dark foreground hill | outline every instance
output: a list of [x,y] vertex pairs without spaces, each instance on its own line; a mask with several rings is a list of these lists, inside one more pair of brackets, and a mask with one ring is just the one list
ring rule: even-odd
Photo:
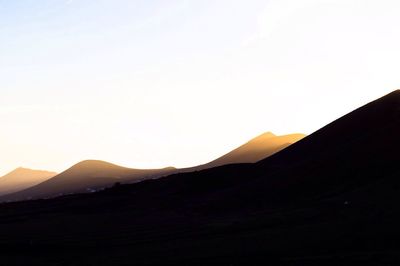
[[284,150],[256,164],[229,165],[192,173],[178,174],[157,180],[151,180],[132,185],[120,186],[98,193],[63,197],[51,200],[42,200],[0,205],[0,257],[4,263],[22,263],[29,259],[30,264],[69,265],[83,264],[88,265],[150,265],[154,264],[165,265],[317,265],[397,265],[400,261],[400,178],[399,154],[400,144],[400,92],[396,91],[341,118]]

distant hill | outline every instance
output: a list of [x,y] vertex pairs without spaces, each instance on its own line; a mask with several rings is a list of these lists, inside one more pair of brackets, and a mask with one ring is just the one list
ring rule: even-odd
[[154,178],[174,172],[176,168],[152,169],[134,169],[118,166],[107,162],[95,160],[86,160],[88,161],[83,161],[73,166],[65,171],[42,183],[19,192],[9,195],[4,198],[7,200],[19,200],[35,198],[43,198],[76,193],[93,192],[99,189],[109,187],[118,182],[121,183],[127,183],[136,182],[148,178]]
[[204,165],[203,166],[207,168],[210,168],[223,165],[239,163],[254,163],[266,158],[284,149],[305,137],[305,134],[294,134],[279,136],[277,136],[270,132],[267,132],[251,140],[245,144],[237,148],[225,155],[211,162]]
[[279,136],[278,136],[270,132],[266,132],[252,139],[246,143],[224,155],[208,163],[198,166],[181,169],[179,169],[179,173],[184,173],[202,170],[216,167],[230,164],[251,163],[255,163],[261,160],[269,157],[279,152],[300,140],[307,136],[299,133]]
[[12,191],[17,193],[9,195],[0,199],[1,201],[8,200],[17,200],[41,198],[59,196],[67,194],[93,192],[103,188],[109,187],[116,183],[127,183],[138,182],[147,179],[159,178],[170,174],[195,171],[227,164],[240,163],[256,162],[280,151],[306,136],[302,134],[294,134],[282,136],[277,136],[269,132],[261,135],[251,140],[245,144],[223,156],[209,163],[194,167],[182,169],[176,169],[172,167],[161,169],[133,169],[119,166],[102,161],[94,160],[89,160],[78,163],[60,174],[40,184],[38,183],[25,187],[25,190],[20,189]]
[[36,185],[45,181],[55,176],[57,173],[47,171],[35,170],[24,168],[18,168],[0,178],[0,196],[23,190]]

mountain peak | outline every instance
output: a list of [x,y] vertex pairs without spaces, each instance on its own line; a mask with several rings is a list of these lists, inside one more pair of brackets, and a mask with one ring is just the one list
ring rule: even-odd
[[250,142],[256,141],[263,140],[276,137],[276,135],[271,132],[266,132],[256,137],[249,141]]
[[43,170],[35,170],[28,168],[23,167],[19,167],[15,169],[6,175],[15,174],[34,173],[32,172],[41,173],[39,172],[43,173],[50,173],[55,175],[57,173]]
[[81,169],[92,168],[90,169],[97,168],[110,168],[119,167],[117,168],[121,167],[105,161],[97,160],[85,160],[78,163],[71,167],[72,168],[77,168]]
[[258,136],[259,137],[268,137],[268,136],[272,137],[277,136],[275,134],[269,131],[267,132],[266,132]]
[[172,166],[167,166],[169,167],[162,168],[162,170],[177,170],[177,168]]
[[266,132],[254,138],[247,143],[249,144],[260,143],[260,142],[264,143],[265,142],[273,142],[278,140],[279,139],[286,139],[287,141],[287,143],[292,143],[296,142],[301,139],[305,137],[307,135],[299,133],[295,133],[287,135],[275,135],[274,133],[270,132]]
[[16,172],[27,171],[32,169],[30,169],[22,167],[18,167],[16,168],[12,171],[11,172],[11,173]]

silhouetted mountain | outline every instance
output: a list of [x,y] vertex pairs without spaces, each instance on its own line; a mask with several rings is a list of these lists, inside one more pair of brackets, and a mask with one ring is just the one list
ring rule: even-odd
[[94,160],[86,160],[75,165],[63,172],[46,181],[35,186],[27,189],[7,196],[2,199],[11,200],[18,200],[36,198],[51,197],[74,193],[94,192],[97,190],[112,186],[117,182],[124,183],[136,182],[148,178],[153,178],[158,177],[172,173],[176,169],[171,167],[162,169],[136,169],[126,168],[102,161]]
[[35,170],[24,168],[18,168],[0,178],[0,196],[19,191],[23,190],[36,185],[45,181],[56,175],[57,173],[45,171]]
[[400,261],[400,178],[399,154],[400,146],[400,91],[396,91],[346,115],[271,157],[254,164],[232,164],[196,172],[176,174],[161,179],[144,181],[136,184],[117,186],[98,193],[61,197],[53,200],[31,201],[0,205],[0,252],[3,263],[26,262],[27,258],[34,264],[73,264],[77,261],[82,264],[197,265],[384,265],[398,265]]
[[[224,166],[201,171],[197,173],[191,173],[174,175],[147,186],[145,193],[154,193],[161,197],[173,193],[175,197],[183,197],[187,203],[191,198],[206,208],[231,209],[236,210],[254,208],[265,208],[272,205],[315,200],[355,190],[368,185],[377,184],[383,180],[395,179],[400,172],[399,161],[400,140],[399,136],[400,128],[400,91],[395,91],[350,113],[326,126],[309,136],[299,141],[282,151],[255,164],[243,164]],[[203,198],[198,201],[197,197]]]
[[254,183],[265,188],[258,193],[265,195],[268,190],[269,200],[273,196],[280,200],[292,200],[296,198],[309,199],[319,197],[323,197],[346,192],[368,184],[381,182],[383,179],[394,178],[400,170],[398,160],[400,145],[400,91],[397,90],[352,112],[333,122],[285,150],[258,163],[259,170],[265,178]]

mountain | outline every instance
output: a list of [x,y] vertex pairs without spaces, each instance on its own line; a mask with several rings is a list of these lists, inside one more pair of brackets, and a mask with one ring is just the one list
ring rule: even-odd
[[13,171],[0,178],[0,196],[8,194],[28,188],[34,186],[47,180],[51,178],[57,174],[53,172],[35,170],[24,168],[18,168]]
[[[287,148],[269,157],[254,164],[239,164],[219,167],[192,173],[171,176],[151,186],[147,185],[147,193],[151,193],[150,188],[159,196],[174,193],[175,197],[185,198],[186,203],[191,199],[205,208],[212,205],[212,208],[236,211],[263,208],[270,206],[303,202],[321,199],[365,189],[368,186],[378,190],[378,184],[385,183],[393,184],[393,188],[397,187],[397,177],[400,173],[399,161],[400,141],[400,91],[397,90],[346,115],[331,123]],[[387,198],[389,194],[382,191],[381,199]],[[368,201],[368,197],[364,196],[363,200]],[[195,197],[202,197],[201,202]]]
[[124,183],[137,182],[147,178],[153,178],[162,176],[175,171],[175,168],[154,169],[134,169],[118,166],[107,162],[95,160],[86,160],[88,161],[83,161],[73,166],[65,171],[42,183],[19,192],[8,195],[3,199],[10,200],[16,200],[36,198],[51,197],[74,193],[78,193],[91,192],[111,186],[117,183]]
[[400,91],[395,91],[342,117],[283,150],[257,163],[231,164],[195,172],[175,174],[155,180],[148,180],[135,184],[118,186],[96,193],[69,196],[40,201],[30,201],[0,205],[0,255],[4,264],[15,264],[19,260],[22,265],[28,258],[30,262],[42,265],[94,264],[118,265],[135,263],[141,265],[261,265],[400,265],[400,165]]
[[266,158],[284,149],[305,137],[305,134],[294,134],[279,136],[277,136],[270,132],[267,132],[253,139],[241,146],[237,148],[225,155],[209,163],[204,165],[204,167],[209,168],[230,164],[241,163],[254,163]]
[[277,154],[257,163],[258,170],[265,178],[252,185],[259,185],[263,187],[263,191],[258,193],[265,195],[268,190],[269,194],[268,201],[274,197],[280,200],[309,199],[329,196],[350,191],[365,185],[377,184],[383,180],[395,182],[396,175],[400,173],[399,161],[400,139],[400,90],[397,90],[356,110],[333,122],[285,150]]
[[44,183],[34,187],[21,191],[22,189],[12,191],[20,191],[0,200],[15,200],[45,197],[52,197],[61,195],[74,193],[93,192],[101,188],[109,187],[117,182],[124,183],[136,182],[151,178],[157,178],[171,173],[198,171],[204,169],[227,164],[237,163],[256,162],[269,156],[289,146],[305,136],[302,134],[294,134],[281,136],[277,136],[269,132],[261,135],[223,156],[209,163],[195,167],[183,169],[168,168],[162,169],[147,170],[133,169],[122,167],[101,161],[90,160],[81,162]]
[[182,173],[193,172],[216,167],[230,164],[249,163],[254,163],[266,158],[288,147],[294,143],[304,138],[306,135],[298,133],[280,136],[277,136],[270,132],[266,132],[252,139],[246,143],[224,155],[208,163],[198,166],[181,169],[177,172]]

